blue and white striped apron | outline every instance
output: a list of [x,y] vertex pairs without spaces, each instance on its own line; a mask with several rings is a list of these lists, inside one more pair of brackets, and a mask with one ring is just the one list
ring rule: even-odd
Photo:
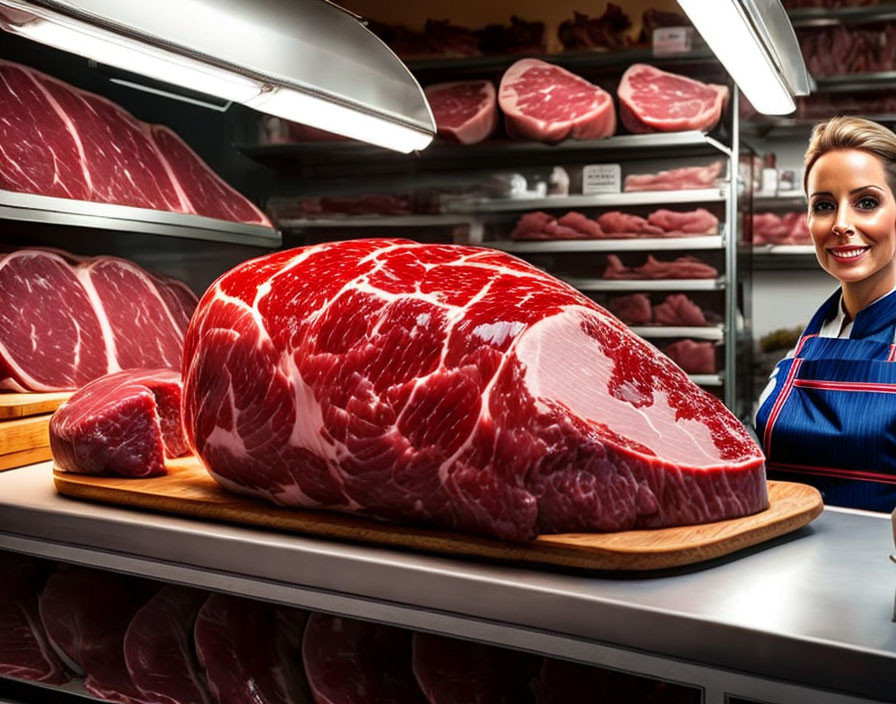
[[840,300],[839,290],[829,298],[816,313],[798,342],[794,357],[778,362],[774,389],[761,405],[756,418],[756,429],[766,455],[770,478],[809,483],[821,489],[826,504],[890,512],[896,507],[896,305],[896,292],[891,293],[858,312],[848,339],[820,337],[819,333],[826,320],[833,318]]

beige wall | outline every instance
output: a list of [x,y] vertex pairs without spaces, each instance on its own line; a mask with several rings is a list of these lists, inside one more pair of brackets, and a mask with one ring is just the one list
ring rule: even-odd
[[[557,50],[559,46],[556,36],[556,29],[562,21],[572,18],[574,9],[594,17],[601,16],[607,3],[593,0],[518,0],[510,1],[478,0],[432,0],[416,2],[409,0],[338,0],[337,3],[364,17],[391,24],[400,24],[412,29],[421,29],[426,19],[445,20],[474,29],[492,23],[506,23],[513,14],[527,21],[545,21],[549,51]],[[649,8],[681,12],[676,0],[620,0],[617,4],[621,5],[632,21],[634,27],[630,31],[633,38],[639,33],[642,13]]]

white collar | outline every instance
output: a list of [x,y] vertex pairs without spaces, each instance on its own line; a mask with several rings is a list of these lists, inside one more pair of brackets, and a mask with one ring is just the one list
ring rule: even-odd
[[[824,323],[819,332],[819,337],[836,338],[849,338],[852,330],[854,319],[844,325],[846,314],[843,302],[842,289],[838,303],[836,315],[830,320]],[[863,310],[883,299],[896,291],[896,284],[892,289],[886,293],[865,306]]]

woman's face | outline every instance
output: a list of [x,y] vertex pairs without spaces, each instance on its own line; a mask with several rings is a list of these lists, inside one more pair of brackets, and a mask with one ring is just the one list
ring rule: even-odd
[[896,283],[896,200],[887,182],[883,166],[875,156],[863,151],[850,149],[829,152],[820,157],[811,168],[807,181],[809,202],[808,224],[819,262],[823,269],[843,283],[854,283],[874,277],[880,279],[883,285]]

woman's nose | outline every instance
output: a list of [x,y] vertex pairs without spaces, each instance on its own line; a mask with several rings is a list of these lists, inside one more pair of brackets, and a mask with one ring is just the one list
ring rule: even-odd
[[832,229],[834,234],[840,237],[848,237],[855,232],[854,228],[848,220],[848,213],[847,209],[840,209],[835,219]]

